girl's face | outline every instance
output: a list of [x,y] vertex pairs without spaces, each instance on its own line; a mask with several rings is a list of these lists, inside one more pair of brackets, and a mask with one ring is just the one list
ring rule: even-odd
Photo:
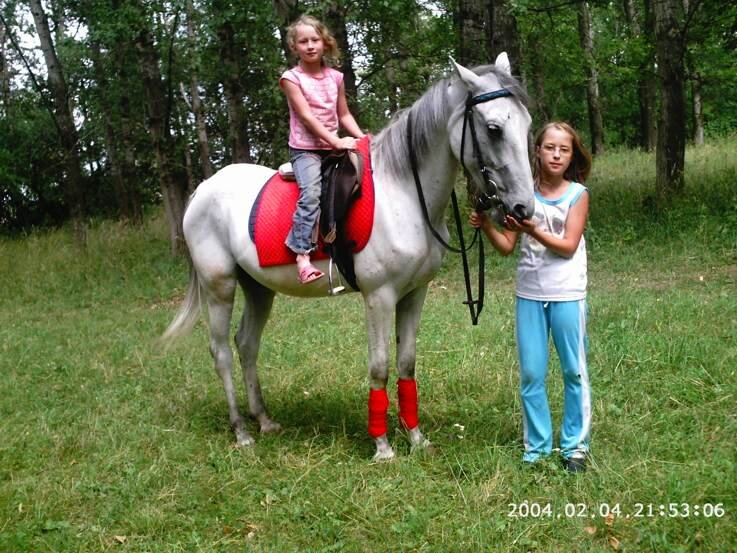
[[550,127],[544,134],[536,153],[540,162],[542,171],[551,176],[559,176],[564,174],[571,162],[573,153],[573,142],[570,134],[554,127]]
[[307,25],[298,25],[295,30],[296,31],[295,42],[295,52],[303,62],[310,64],[321,62],[324,50],[324,45],[323,40],[314,27]]

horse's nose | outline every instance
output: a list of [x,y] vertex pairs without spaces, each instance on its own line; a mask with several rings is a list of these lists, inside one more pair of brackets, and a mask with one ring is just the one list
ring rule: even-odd
[[525,219],[529,219],[533,214],[531,209],[528,209],[526,205],[520,204],[515,204],[514,208],[512,209],[512,213],[513,217],[519,221],[521,221]]

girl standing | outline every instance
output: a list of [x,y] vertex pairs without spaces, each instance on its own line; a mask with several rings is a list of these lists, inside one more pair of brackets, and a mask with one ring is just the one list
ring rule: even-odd
[[511,216],[506,217],[504,229],[498,230],[484,213],[471,212],[470,225],[482,229],[495,249],[503,255],[511,254],[521,234],[521,244],[516,283],[516,335],[520,365],[520,388],[523,411],[524,461],[533,462],[552,453],[552,425],[545,384],[549,351],[548,342],[550,334],[561,362],[564,386],[564,411],[560,437],[560,448],[568,471],[577,472],[585,471],[591,421],[591,399],[587,368],[586,300],[587,274],[586,248],[583,233],[589,209],[589,192],[582,183],[588,176],[591,166],[591,156],[583,146],[577,133],[567,123],[553,122],[542,127],[535,140],[535,213],[532,219],[519,222]]
[[[346,99],[342,73],[328,66],[326,60],[336,62],[340,52],[335,39],[321,22],[311,16],[301,16],[288,28],[287,41],[291,50],[298,58],[298,64],[281,75],[280,85],[288,100],[290,115],[290,132],[289,141],[290,157],[299,188],[299,196],[291,230],[285,243],[296,254],[299,282],[306,284],[322,277],[323,273],[311,264],[310,255],[316,245],[316,224],[319,213],[321,186],[321,161],[332,150],[354,148],[356,139],[364,136],[349,110]],[[337,133],[340,125],[352,136],[340,138]]]

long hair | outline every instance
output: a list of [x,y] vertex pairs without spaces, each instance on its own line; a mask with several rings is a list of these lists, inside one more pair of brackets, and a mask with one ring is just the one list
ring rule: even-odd
[[583,144],[577,132],[567,123],[559,121],[554,121],[546,124],[538,131],[535,141],[535,160],[533,168],[533,177],[537,183],[541,173],[541,163],[537,153],[542,144],[545,133],[552,128],[565,132],[571,136],[573,149],[571,161],[563,176],[566,180],[584,183],[590,174],[592,159],[591,155]]
[[303,25],[312,27],[322,39],[324,45],[323,62],[330,66],[335,67],[340,65],[340,57],[341,53],[336,40],[330,31],[321,21],[314,17],[307,15],[302,15],[292,23],[287,29],[287,43],[291,51],[296,54],[296,30],[298,26]]

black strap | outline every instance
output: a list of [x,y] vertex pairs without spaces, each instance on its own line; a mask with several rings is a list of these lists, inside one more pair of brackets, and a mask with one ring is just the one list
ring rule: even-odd
[[[477,325],[480,314],[483,308],[484,292],[484,266],[485,262],[483,240],[478,240],[479,246],[479,268],[478,278],[479,300],[474,300],[472,291],[468,261],[466,253],[473,247],[480,233],[480,229],[476,228],[472,242],[466,247],[456,193],[452,190],[451,197],[457,232],[460,244],[460,248],[453,247],[444,240],[434,228],[431,223],[419,176],[415,151],[413,145],[412,120],[412,112],[409,110],[407,118],[407,127],[410,163],[424,219],[432,234],[441,245],[450,251],[461,254],[463,266],[467,298],[463,303],[468,306],[473,326]],[[465,134],[465,119],[464,121],[464,136]]]
[[[452,246],[444,240],[442,236],[434,229],[430,220],[429,214],[421,184],[417,166],[416,153],[413,146],[412,114],[409,110],[407,120],[407,128],[410,163],[424,219],[434,237],[448,250],[455,253],[463,253],[473,247],[479,232],[475,233],[474,238],[468,248],[464,248],[462,244],[460,249]],[[451,195],[455,206],[457,204],[457,200],[455,196],[455,190],[452,190]],[[460,217],[457,213],[456,217]]]

